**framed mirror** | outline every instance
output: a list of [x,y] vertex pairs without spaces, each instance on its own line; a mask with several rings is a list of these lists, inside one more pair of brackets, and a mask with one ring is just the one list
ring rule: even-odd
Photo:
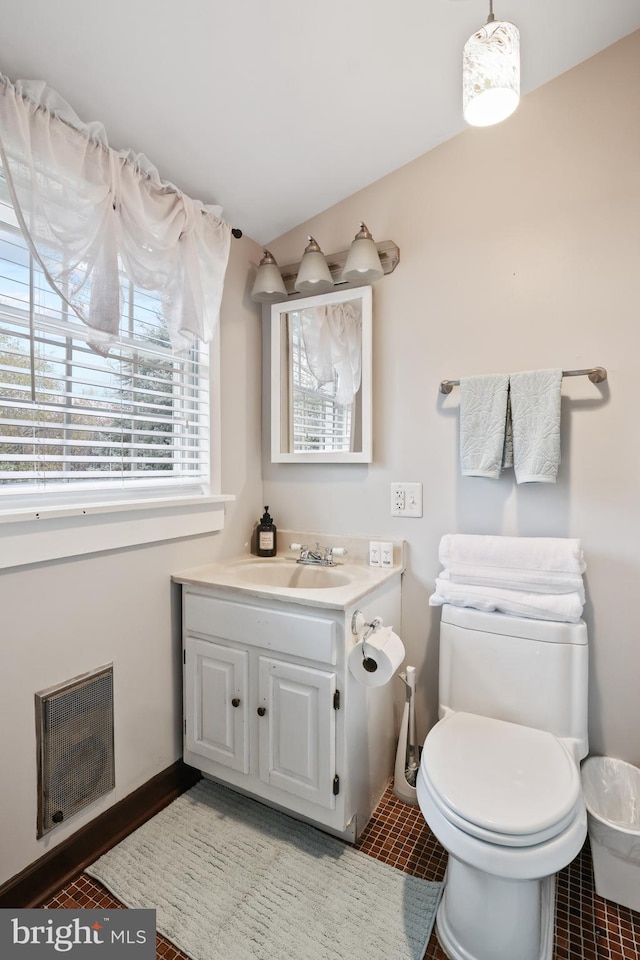
[[372,290],[370,285],[276,304],[271,309],[271,462],[300,462],[367,463],[372,461]]

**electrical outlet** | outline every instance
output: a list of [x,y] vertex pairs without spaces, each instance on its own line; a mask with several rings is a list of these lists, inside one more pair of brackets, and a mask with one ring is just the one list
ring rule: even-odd
[[423,513],[423,500],[422,483],[412,482],[391,482],[391,515],[405,517],[422,517]]

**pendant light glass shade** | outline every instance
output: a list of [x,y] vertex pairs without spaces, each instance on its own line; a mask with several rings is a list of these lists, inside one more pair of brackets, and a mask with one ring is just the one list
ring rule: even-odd
[[463,112],[465,121],[472,126],[488,126],[502,121],[512,114],[518,106],[520,98],[520,48],[518,28],[510,22],[494,20],[491,12],[489,21],[469,38],[463,50]]
[[264,250],[264,255],[259,264],[251,294],[252,300],[260,302],[275,302],[287,298],[287,291],[275,259],[268,250]]
[[334,288],[334,282],[321,249],[313,237],[308,237],[308,245],[305,250],[299,269],[295,283],[295,290],[312,295],[327,292]]
[[371,283],[383,277],[384,273],[376,246],[372,236],[365,224],[361,222],[360,229],[353,240],[343,271],[343,280],[350,282],[354,281],[365,283]]

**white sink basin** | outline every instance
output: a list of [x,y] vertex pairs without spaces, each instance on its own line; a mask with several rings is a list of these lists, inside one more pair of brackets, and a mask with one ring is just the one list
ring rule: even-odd
[[[402,544],[394,544],[394,566],[388,569],[371,567],[368,563],[368,541],[354,538],[344,540],[336,536],[329,539],[348,550],[348,561],[339,560],[332,566],[297,563],[298,550],[268,558],[260,558],[252,554],[246,554],[181,572],[173,577],[175,582],[205,588],[214,587],[233,592],[235,603],[254,603],[255,598],[287,604],[339,610],[346,610],[392,579],[399,579],[403,569]],[[324,541],[324,535],[306,532],[278,530],[278,534],[289,543]]]
[[234,577],[243,583],[285,588],[314,589],[334,588],[344,586],[351,582],[351,577],[334,568],[300,564],[293,562],[274,562],[264,561],[260,562],[245,563],[234,570]]

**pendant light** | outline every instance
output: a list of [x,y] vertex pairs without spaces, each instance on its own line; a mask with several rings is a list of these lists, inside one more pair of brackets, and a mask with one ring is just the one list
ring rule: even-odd
[[273,302],[286,299],[287,292],[275,258],[266,248],[257,270],[251,294],[252,300],[260,302]]
[[487,126],[498,123],[510,116],[517,108],[520,98],[520,72],[519,31],[515,25],[507,21],[496,21],[493,12],[493,0],[489,0],[489,15],[486,24],[470,37],[463,50],[463,112],[465,121],[472,126]]
[[323,254],[319,246],[313,237],[309,236],[307,244],[299,269],[295,283],[295,289],[299,292],[307,293],[311,295],[329,292],[335,285]]
[[354,282],[371,283],[383,277],[384,273],[376,246],[372,236],[365,224],[361,221],[359,230],[352,243],[343,272],[343,279],[348,282]]

